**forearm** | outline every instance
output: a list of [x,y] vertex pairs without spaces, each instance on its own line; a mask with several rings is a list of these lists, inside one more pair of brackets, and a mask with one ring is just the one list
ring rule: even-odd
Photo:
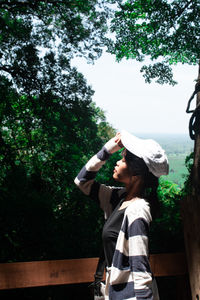
[[92,185],[93,185],[95,177],[96,177],[97,173],[100,169],[105,163],[106,161],[110,156],[110,155],[120,149],[116,142],[115,144],[115,139],[113,138],[109,140],[97,154],[93,156],[81,170],[75,179],[75,183],[86,195],[90,195]]

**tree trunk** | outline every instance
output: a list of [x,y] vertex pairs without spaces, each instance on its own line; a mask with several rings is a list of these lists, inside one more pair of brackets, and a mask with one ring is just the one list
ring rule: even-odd
[[182,207],[183,227],[184,231],[185,245],[187,260],[191,292],[192,296],[192,300],[200,300],[200,233],[200,197],[190,195],[185,198],[182,203]]
[[[185,198],[182,202],[182,214],[185,244],[190,282],[192,300],[200,300],[200,133],[196,133],[195,137],[194,154],[194,163],[192,173],[192,193]],[[200,91],[197,94],[197,106],[200,102]],[[200,65],[199,63],[198,84],[200,81]],[[200,124],[197,125],[200,126]]]

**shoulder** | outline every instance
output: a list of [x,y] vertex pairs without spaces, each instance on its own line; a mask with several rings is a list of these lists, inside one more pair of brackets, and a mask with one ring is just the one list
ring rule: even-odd
[[115,187],[114,189],[113,187],[112,195],[110,201],[111,204],[113,209],[114,210],[116,206],[121,200],[122,199],[125,197],[126,193],[126,189],[122,187]]
[[146,220],[149,224],[152,220],[152,218],[151,216],[149,203],[144,199],[140,198],[140,200],[138,197],[138,199],[131,203],[130,204],[126,209],[125,212],[125,217],[126,215],[129,220],[131,224],[135,219],[142,218]]

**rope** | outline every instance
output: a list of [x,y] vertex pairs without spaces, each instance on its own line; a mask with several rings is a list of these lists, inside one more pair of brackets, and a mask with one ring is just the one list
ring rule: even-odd
[[195,89],[193,93],[188,102],[187,109],[186,108],[186,113],[192,113],[192,115],[189,122],[189,134],[191,139],[194,141],[198,133],[199,135],[200,133],[200,103],[198,104],[194,110],[190,110],[190,106],[193,99],[195,95],[199,92],[200,92],[200,80],[196,83],[195,88]]
[[196,140],[195,139],[198,133],[199,135],[200,133],[200,105],[198,105],[194,111],[190,119],[189,124],[189,131],[190,137],[192,140]]

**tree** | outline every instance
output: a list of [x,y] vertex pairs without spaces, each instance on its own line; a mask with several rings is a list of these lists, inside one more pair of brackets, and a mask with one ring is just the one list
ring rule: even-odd
[[145,79],[148,83],[157,78],[157,83],[168,83],[174,85],[175,83],[172,72],[171,65],[175,65],[178,63],[197,65],[199,59],[200,37],[200,29],[199,25],[200,19],[200,4],[198,0],[193,0],[189,1],[185,0],[181,1],[176,0],[172,1],[162,0],[139,0],[133,1],[131,0],[123,1],[118,0],[118,8],[111,23],[111,30],[115,35],[115,40],[108,44],[110,52],[116,55],[117,60],[124,58],[131,58],[143,62],[146,57],[155,62],[148,66],[144,65],[141,70],[144,74]]
[[[105,2],[104,0],[70,1],[53,1],[28,1],[1,1],[0,6],[0,74],[10,80],[17,92],[24,93],[28,95],[36,95],[41,94],[50,89],[50,86],[58,84],[55,78],[55,71],[54,64],[59,64],[59,72],[70,70],[70,60],[75,55],[85,56],[90,62],[100,56],[102,51],[102,43],[107,29],[106,22],[107,18],[110,13],[108,9],[103,9]],[[57,93],[59,93],[59,84],[57,88]]]
[[[100,215],[92,213],[95,209],[82,200],[73,182],[75,176],[85,162],[101,145],[102,141],[98,134],[98,125],[101,126],[101,121],[92,102],[93,91],[88,85],[83,75],[70,65],[71,58],[76,54],[84,56],[91,62],[101,54],[102,41],[106,30],[106,18],[109,12],[102,9],[105,1],[28,1],[1,1],[0,6],[0,115],[0,139],[1,145],[0,154],[1,168],[0,172],[1,202],[1,261],[70,257],[86,256],[87,247],[83,247],[83,253],[77,253],[80,249],[77,245],[77,240],[83,242],[83,236],[78,229],[82,228],[89,236],[96,233],[85,224],[86,217],[95,224],[98,232]],[[89,256],[98,248],[95,241],[88,250]],[[72,234],[71,244],[76,237],[76,242],[69,248],[69,238]],[[80,210],[86,207],[84,215]]]
[[59,50],[69,57],[72,57],[75,52],[86,56],[90,59],[93,59],[101,54],[102,41],[107,28],[106,26],[109,10],[105,8],[105,0],[89,0],[65,1],[61,0],[57,1],[53,0],[47,1],[39,1],[35,0],[31,1],[26,0],[24,1],[1,1],[0,6],[1,43],[1,56],[8,60],[8,54],[14,53],[14,50],[19,50],[22,46],[26,44],[27,39],[34,41],[34,45],[51,49],[55,46],[55,42],[61,39],[62,41],[59,46]]
[[[1,139],[2,145],[0,155],[1,165],[0,182],[1,194],[0,198],[1,208],[0,212],[1,226],[1,261],[14,260],[47,259],[98,255],[100,239],[94,237],[100,236],[102,220],[102,215],[98,210],[97,205],[91,202],[78,191],[73,181],[78,172],[86,162],[101,146],[104,141],[108,139],[111,128],[107,124],[103,112],[98,114],[99,109],[91,102],[93,91],[87,86],[84,77],[74,69],[69,69],[68,73],[62,74],[56,62],[52,68],[49,60],[47,66],[55,71],[55,77],[48,81],[49,88],[44,84],[43,94],[33,96],[17,93],[9,79],[1,78],[1,108],[0,112],[1,128]],[[77,245],[81,242],[83,246],[81,250]],[[55,85],[50,83],[55,81],[59,82]],[[90,247],[86,247],[90,239]],[[46,72],[46,77],[50,73]],[[88,225],[92,223],[94,227]]]
[[[200,57],[199,51],[200,47],[200,2],[197,0],[185,0],[181,1],[177,0],[170,1],[164,0],[132,0],[122,1],[118,0],[118,8],[111,23],[111,30],[115,35],[115,39],[107,44],[110,52],[115,54],[118,60],[125,58],[131,58],[143,62],[146,57],[155,62],[151,65],[143,65],[140,71],[144,73],[145,81],[149,83],[154,79],[159,83],[168,83],[173,85],[176,83],[174,79],[171,66],[180,63],[198,65]],[[192,174],[192,193],[188,197],[184,199],[182,209],[185,240],[192,295],[193,299],[200,298],[200,241],[199,234],[200,220],[199,216],[200,206],[199,190],[200,174],[200,147],[199,114],[200,94],[199,90],[200,82],[200,72],[199,70],[196,88],[197,93],[197,107],[194,113],[196,120],[192,125],[196,128],[194,136],[195,140],[194,162]]]
[[[32,96],[18,94],[12,87],[12,83],[7,79],[1,77],[1,112],[0,116],[1,124],[1,151],[0,155],[1,165],[0,183],[2,192],[1,197],[1,237],[5,242],[5,236],[10,250],[5,252],[6,247],[1,247],[5,254],[0,257],[6,259],[5,255],[11,255],[17,259],[30,259],[31,255],[33,259],[51,256],[56,247],[49,247],[49,251],[47,251],[50,241],[46,241],[45,251],[40,251],[46,240],[52,235],[51,244],[55,239],[57,225],[53,227],[62,210],[68,204],[68,210],[72,200],[77,205],[78,196],[73,181],[78,171],[87,159],[86,153],[91,156],[101,144],[101,140],[97,136],[97,126],[94,121],[95,111],[90,105],[93,92],[86,84],[85,79],[74,69],[63,76],[59,76],[59,72],[57,68],[56,73],[60,86],[52,86],[42,94]],[[36,245],[29,244],[31,236]],[[45,226],[45,217],[49,222],[49,226]],[[59,93],[65,96],[60,96],[55,91],[59,87]],[[47,212],[41,218],[46,206]],[[35,233],[40,227],[40,235]],[[37,247],[40,241],[42,247]],[[52,230],[51,234],[44,234]],[[36,218],[30,218],[30,214]]]

